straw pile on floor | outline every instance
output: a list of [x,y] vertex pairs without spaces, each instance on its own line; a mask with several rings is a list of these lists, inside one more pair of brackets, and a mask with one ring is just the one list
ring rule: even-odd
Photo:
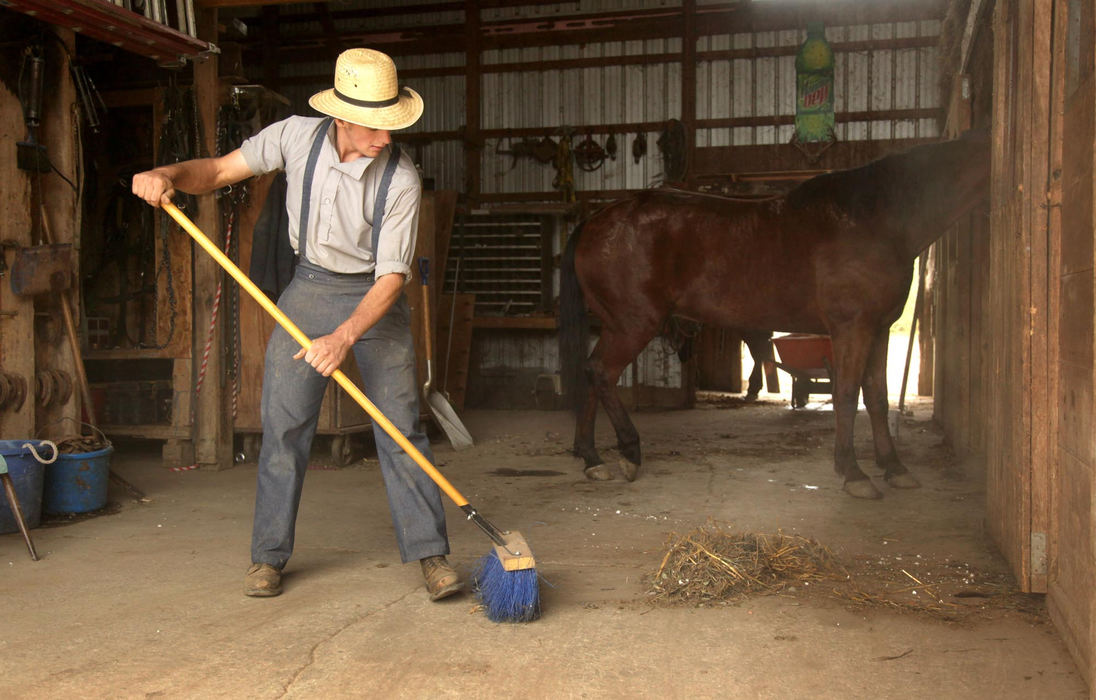
[[777,592],[798,583],[806,584],[835,576],[847,577],[830,551],[815,540],[781,533],[771,534],[731,532],[715,523],[683,535],[671,534],[669,548],[652,580],[651,594],[654,601],[688,604],[698,604],[731,601],[748,594]]

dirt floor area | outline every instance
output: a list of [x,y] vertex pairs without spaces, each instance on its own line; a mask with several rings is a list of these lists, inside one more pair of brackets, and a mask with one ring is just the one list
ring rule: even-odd
[[[490,520],[525,534],[537,558],[545,614],[536,623],[492,624],[467,593],[435,604],[428,601],[417,565],[400,565],[376,462],[368,457],[340,469],[325,462],[322,444],[306,481],[294,556],[287,568],[284,595],[267,600],[243,597],[256,467],[246,462],[224,471],[169,471],[145,445],[120,445],[112,467],[147,492],[152,501],[141,505],[112,490],[110,507],[94,517],[49,521],[32,533],[42,561],[31,562],[19,534],[0,536],[3,595],[0,696],[7,698],[80,697],[493,697],[518,694],[534,697],[827,698],[1087,698],[1086,686],[1049,620],[1041,597],[1019,594],[984,533],[984,482],[976,464],[956,462],[931,420],[931,401],[914,401],[900,428],[899,453],[925,486],[899,492],[876,480],[886,498],[869,502],[848,497],[832,470],[833,413],[824,396],[793,412],[785,399],[764,396],[752,405],[728,395],[707,396],[694,410],[637,413],[635,421],[644,441],[645,462],[637,481],[588,482],[568,450],[574,425],[566,412],[475,411],[464,418],[478,445],[461,453],[436,440],[436,459],[445,473]],[[822,577],[786,581],[742,596],[674,598],[655,578],[673,542],[713,531],[805,537],[830,553],[838,566]],[[489,548],[487,539],[450,506],[451,561],[467,573]],[[874,475],[867,418],[860,411],[856,442],[865,470]],[[598,423],[603,457],[617,458],[604,415]]]

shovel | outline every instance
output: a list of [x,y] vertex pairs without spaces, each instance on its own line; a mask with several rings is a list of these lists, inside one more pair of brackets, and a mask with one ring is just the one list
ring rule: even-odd
[[461,450],[473,446],[473,439],[446,398],[432,388],[433,376],[433,352],[428,280],[429,272],[429,259],[424,257],[419,259],[419,265],[423,296],[424,338],[426,349],[427,379],[423,387],[423,394],[436,421],[446,434],[454,449]]

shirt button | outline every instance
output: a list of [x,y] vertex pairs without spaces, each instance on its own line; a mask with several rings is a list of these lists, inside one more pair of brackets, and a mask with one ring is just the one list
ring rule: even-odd
[[325,198],[324,200],[323,198],[323,204],[328,204],[330,203],[330,199],[329,198]]

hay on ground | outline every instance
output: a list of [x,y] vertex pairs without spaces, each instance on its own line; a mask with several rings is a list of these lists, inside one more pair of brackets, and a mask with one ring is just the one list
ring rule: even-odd
[[652,597],[667,602],[699,604],[734,600],[746,594],[777,592],[795,583],[807,583],[845,574],[829,550],[815,540],[781,533],[770,534],[726,531],[722,526],[711,524],[683,535],[671,534],[669,548],[658,570],[652,578]]

